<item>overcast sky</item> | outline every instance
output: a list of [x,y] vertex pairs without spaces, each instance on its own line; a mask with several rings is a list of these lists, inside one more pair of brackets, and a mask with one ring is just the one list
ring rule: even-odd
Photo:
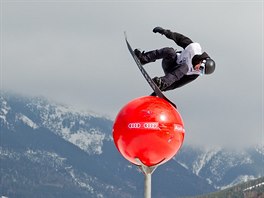
[[[144,50],[150,50],[168,46],[180,49],[174,42],[161,35],[152,33],[152,29],[157,25],[189,36],[192,40],[200,43],[202,47],[216,62],[217,69],[213,75],[201,77],[197,80],[181,88],[165,93],[167,97],[176,103],[185,123],[186,135],[185,142],[202,145],[233,144],[239,145],[262,144],[264,140],[263,123],[263,17],[264,1],[160,1],[98,1],[80,0],[74,1],[60,0],[29,0],[23,1],[1,0],[1,89],[14,91],[25,94],[44,96],[53,100],[71,105],[80,109],[89,110],[114,118],[121,108],[132,99],[151,94],[151,89],[138,70],[125,45],[123,32],[126,31],[133,48],[140,48]],[[144,66],[151,76],[159,76],[163,75],[159,61]]]

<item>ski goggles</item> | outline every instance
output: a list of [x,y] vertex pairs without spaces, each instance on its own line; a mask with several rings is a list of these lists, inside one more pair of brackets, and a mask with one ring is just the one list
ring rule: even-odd
[[203,60],[201,63],[199,70],[200,70],[201,75],[204,75],[205,73],[205,68],[206,60]]

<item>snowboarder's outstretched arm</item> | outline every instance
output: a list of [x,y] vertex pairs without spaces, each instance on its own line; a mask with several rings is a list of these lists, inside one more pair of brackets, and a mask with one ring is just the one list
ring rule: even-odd
[[153,30],[154,33],[159,33],[166,36],[168,38],[172,40],[179,46],[185,49],[190,43],[193,43],[193,41],[189,38],[179,33],[170,31],[171,30],[166,30],[160,27],[155,27]]

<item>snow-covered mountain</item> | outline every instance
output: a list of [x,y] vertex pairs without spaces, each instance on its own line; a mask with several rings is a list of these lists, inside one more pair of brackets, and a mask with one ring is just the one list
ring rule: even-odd
[[[0,97],[0,124],[1,128],[0,135],[0,196],[12,197],[81,197],[138,197],[143,196],[144,176],[139,170],[124,159],[118,152],[113,143],[112,136],[112,120],[87,112],[80,112],[63,105],[56,104],[42,98],[28,98],[2,93]],[[220,148],[206,149],[195,148],[184,145],[177,156],[172,160],[161,166],[154,172],[152,182],[152,197],[173,197],[197,195],[210,192],[233,185],[242,181],[263,176],[263,161],[264,157],[263,146],[237,151],[232,151]]]
[[217,148],[205,149],[189,147],[184,147],[176,158],[175,160],[191,171],[196,175],[204,178],[217,189],[224,189],[235,185],[244,182],[254,179],[258,178],[264,175],[264,158],[263,145],[252,148],[241,150],[221,148]]

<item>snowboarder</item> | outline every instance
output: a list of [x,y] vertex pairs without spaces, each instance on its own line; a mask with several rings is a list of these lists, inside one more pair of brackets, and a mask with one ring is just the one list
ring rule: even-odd
[[[174,41],[178,45],[184,49],[181,51],[177,51],[171,47],[167,47],[147,52],[142,52],[138,49],[133,50],[136,56],[137,56],[142,65],[152,62],[154,62],[158,59],[162,59],[162,66],[165,76],[159,77],[154,77],[153,80],[157,85],[161,91],[165,91],[174,89],[182,86],[194,80],[199,76],[205,74],[210,74],[214,72],[215,68],[215,62],[209,56],[206,52],[203,52],[199,43],[194,42],[189,38],[179,33],[168,30],[161,27],[155,27],[153,30],[154,33],[159,33]],[[155,93],[151,94],[155,96]]]

